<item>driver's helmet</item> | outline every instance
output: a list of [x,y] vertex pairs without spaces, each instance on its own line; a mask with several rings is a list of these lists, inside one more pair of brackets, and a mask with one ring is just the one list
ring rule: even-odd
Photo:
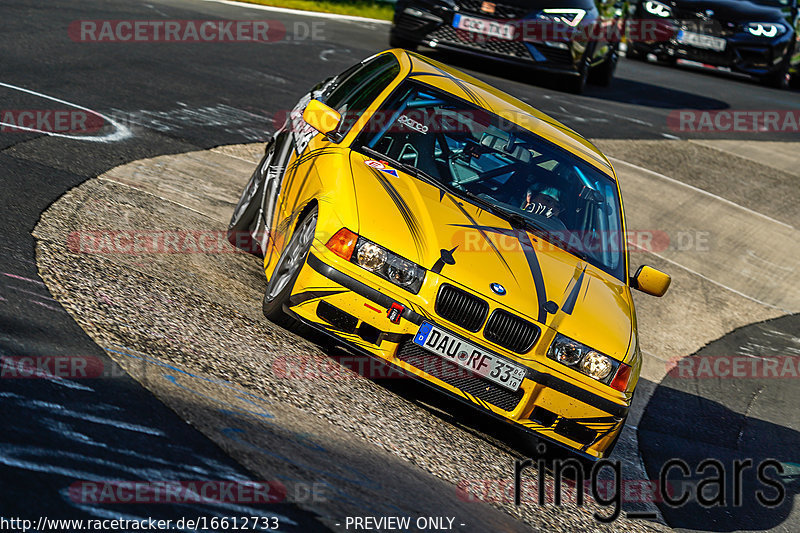
[[[532,187],[527,190],[522,209],[549,218],[561,210],[562,206],[561,202],[562,194],[558,188],[551,186],[547,186],[541,189],[537,187]],[[542,199],[536,200],[540,196],[547,196],[549,200]]]
[[561,202],[561,191],[554,187],[548,187],[534,194],[539,194],[551,197],[560,204]]

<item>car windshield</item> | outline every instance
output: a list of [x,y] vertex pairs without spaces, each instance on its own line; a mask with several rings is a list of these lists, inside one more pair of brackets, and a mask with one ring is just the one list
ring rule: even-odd
[[436,183],[442,188],[506,219],[515,227],[524,227],[533,233],[589,262],[624,281],[624,254],[620,206],[617,187],[613,179],[569,152],[508,120],[424,84],[406,80],[387,100],[379,111],[373,115],[356,141],[356,146],[363,146],[369,155],[379,154]]

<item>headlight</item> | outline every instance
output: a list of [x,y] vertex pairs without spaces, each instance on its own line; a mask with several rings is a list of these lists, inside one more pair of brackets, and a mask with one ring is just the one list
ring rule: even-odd
[[572,368],[596,380],[611,386],[617,390],[625,390],[629,379],[631,370],[630,366],[615,360],[587,346],[559,333],[553,341],[547,353],[547,357]]
[[769,23],[764,22],[760,23],[749,23],[745,25],[745,30],[753,36],[771,38],[781,35],[786,32],[786,28],[784,25],[777,23]]
[[583,373],[597,380],[601,381],[609,376],[614,366],[612,361],[610,358],[595,351],[589,351],[583,358],[580,363],[580,368]]
[[544,9],[538,18],[564,23],[573,27],[577,26],[586,15],[586,11],[582,9]]
[[351,261],[365,269],[370,271],[404,289],[415,294],[419,292],[425,276],[425,269],[414,263],[362,237],[358,237],[354,251],[351,257]]
[[646,0],[643,5],[646,12],[652,15],[663,18],[669,18],[672,14],[671,8],[664,4],[655,0]]
[[386,264],[387,254],[386,250],[373,243],[367,242],[363,242],[359,247],[357,244],[356,253],[356,263],[366,269],[374,272],[383,268]]
[[584,354],[586,347],[580,343],[571,340],[564,337],[564,342],[554,342],[551,346],[550,351],[552,354],[552,358],[568,366],[574,366],[580,362]]

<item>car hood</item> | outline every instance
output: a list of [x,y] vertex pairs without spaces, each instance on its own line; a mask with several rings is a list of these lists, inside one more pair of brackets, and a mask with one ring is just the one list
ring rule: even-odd
[[709,18],[713,20],[736,22],[760,22],[779,21],[783,20],[784,16],[780,8],[767,6],[745,0],[673,0],[668,3],[681,10],[688,11],[705,15],[707,9],[714,12]]
[[[513,229],[507,221],[422,181],[388,167],[382,169],[369,166],[365,156],[352,151],[351,163],[358,206],[359,234],[382,245],[448,280],[479,293],[484,297],[620,360],[626,356],[632,331],[633,305],[628,287],[621,281],[563,250],[521,230]],[[501,284],[507,292],[502,297],[489,288],[494,283]]]

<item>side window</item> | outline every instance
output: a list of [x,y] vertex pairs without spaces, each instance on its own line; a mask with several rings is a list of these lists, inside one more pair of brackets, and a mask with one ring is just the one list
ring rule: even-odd
[[346,135],[365,110],[391,82],[399,74],[400,66],[393,54],[383,54],[364,64],[338,85],[325,100],[326,104],[335,109],[342,115],[342,121],[336,135],[340,139]]

